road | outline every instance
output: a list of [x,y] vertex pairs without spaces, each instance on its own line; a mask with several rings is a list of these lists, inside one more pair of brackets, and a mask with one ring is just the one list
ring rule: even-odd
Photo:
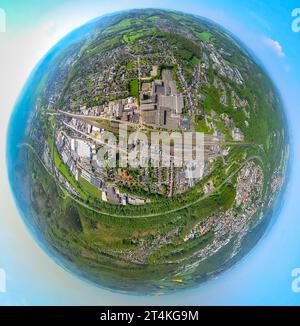
[[[61,114],[67,116],[78,119],[83,120],[88,120],[89,123],[96,122],[95,120],[101,120],[106,121],[119,123],[128,125],[128,126],[136,128],[137,126],[137,124],[131,122],[119,120],[112,118],[108,118],[101,116],[89,115],[77,114],[66,112],[67,111],[58,110],[59,114],[58,112],[57,115]],[[53,112],[52,114],[54,114]],[[92,120],[94,121],[91,121]]]

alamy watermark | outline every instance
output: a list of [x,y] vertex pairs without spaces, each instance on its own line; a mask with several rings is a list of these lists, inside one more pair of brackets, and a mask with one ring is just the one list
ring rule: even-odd
[[291,14],[294,19],[293,18],[291,29],[292,27],[292,31],[296,33],[300,32],[300,8],[295,8],[292,12],[292,14]]
[[0,33],[5,33],[6,31],[6,13],[4,9],[0,8]]
[[295,293],[300,293],[300,268],[296,268],[292,270],[291,275],[293,279],[291,285],[291,290]]
[[7,292],[6,291],[6,273],[4,269],[0,269],[0,294],[3,293]]
[[128,134],[127,129],[127,125],[121,125],[119,128],[119,133],[117,137],[113,132],[106,131],[101,134],[101,143],[102,147],[97,151],[97,160],[102,167],[113,168],[117,167],[117,160],[119,167],[144,168],[150,167],[157,168],[165,167],[169,168],[173,166],[177,168],[183,167],[187,168],[186,173],[186,177],[190,179],[199,179],[203,173],[204,163],[204,134],[197,132],[170,132],[164,131],[156,132],[153,131],[146,133],[139,130]]

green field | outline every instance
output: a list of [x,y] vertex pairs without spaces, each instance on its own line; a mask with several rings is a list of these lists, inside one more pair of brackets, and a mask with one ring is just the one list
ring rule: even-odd
[[210,41],[211,37],[212,37],[211,33],[207,32],[203,32],[201,33],[197,33],[197,36],[199,40],[204,41]]
[[130,80],[129,87],[130,96],[135,97],[137,98],[139,95],[139,81],[136,79],[135,79],[131,81]]
[[83,191],[91,196],[95,198],[100,199],[102,194],[101,190],[100,190],[95,186],[91,184],[91,183],[84,179],[85,178],[80,177],[79,179],[79,183]]
[[143,37],[144,36],[144,32],[139,32],[141,33],[138,33],[130,35],[125,35],[123,36],[123,40],[127,43],[131,44],[135,42],[137,40]]

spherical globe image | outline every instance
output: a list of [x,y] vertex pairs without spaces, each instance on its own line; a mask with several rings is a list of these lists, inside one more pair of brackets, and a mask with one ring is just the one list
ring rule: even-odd
[[94,284],[117,291],[138,294],[162,294],[194,286],[229,268],[249,251],[263,235],[282,195],[288,156],[288,141],[286,123],[280,96],[265,71],[247,48],[227,31],[209,20],[184,13],[153,9],[120,12],[98,18],[72,32],[61,41],[43,58],[30,77],[16,106],[10,124],[8,138],[8,164],[10,183],[19,209],[26,224],[34,237],[49,255],[69,271]]

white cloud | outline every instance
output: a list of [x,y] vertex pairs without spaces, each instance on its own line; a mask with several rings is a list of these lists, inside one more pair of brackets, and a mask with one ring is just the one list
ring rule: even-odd
[[264,38],[264,43],[268,46],[280,57],[284,57],[285,55],[282,45],[277,41],[270,38]]

